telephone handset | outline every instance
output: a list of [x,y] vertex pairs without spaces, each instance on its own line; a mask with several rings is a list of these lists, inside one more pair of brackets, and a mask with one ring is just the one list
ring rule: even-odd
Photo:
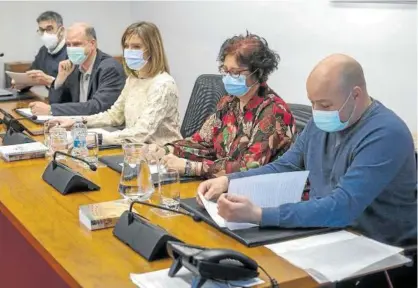
[[210,249],[189,245],[182,243],[169,241],[167,244],[167,252],[174,261],[169,271],[169,276],[173,278],[183,265],[196,276],[195,280],[192,284],[192,288],[200,288],[208,279],[222,281],[228,281],[247,280],[258,276],[258,264],[252,259],[236,251],[227,249]]

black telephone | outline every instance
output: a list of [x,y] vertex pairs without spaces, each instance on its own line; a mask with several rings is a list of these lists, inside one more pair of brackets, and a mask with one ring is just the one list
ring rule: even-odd
[[258,276],[258,264],[252,259],[236,251],[227,249],[209,249],[177,242],[169,241],[167,244],[167,252],[174,261],[169,271],[169,276],[173,278],[179,270],[183,266],[192,272],[196,277],[192,284],[192,288],[200,288],[209,279],[217,281],[228,281],[247,280]]

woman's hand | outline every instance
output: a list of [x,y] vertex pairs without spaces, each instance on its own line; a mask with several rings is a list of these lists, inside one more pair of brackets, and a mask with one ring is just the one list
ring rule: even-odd
[[162,158],[160,163],[168,169],[173,169],[177,170],[180,176],[183,176],[185,173],[186,161],[188,160],[181,158],[180,158],[172,154],[168,154]]
[[147,146],[148,150],[148,154],[149,152],[154,158],[158,159],[162,159],[166,154],[166,152],[164,148],[159,146],[155,144],[151,144]]
[[72,119],[68,118],[54,118],[48,121],[48,122],[52,124],[52,125],[50,126],[54,126],[53,124],[56,124],[65,129],[70,130],[73,125],[74,125],[76,121]]

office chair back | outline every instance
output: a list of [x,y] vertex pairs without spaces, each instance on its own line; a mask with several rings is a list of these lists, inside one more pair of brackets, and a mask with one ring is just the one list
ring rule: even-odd
[[302,131],[312,116],[312,110],[311,106],[307,105],[299,104],[288,104],[294,118],[295,118],[297,131],[299,133]]
[[198,77],[195,83],[181,127],[181,133],[184,138],[191,136],[200,129],[207,118],[216,111],[216,106],[221,97],[227,94],[225,90],[221,75],[205,74]]

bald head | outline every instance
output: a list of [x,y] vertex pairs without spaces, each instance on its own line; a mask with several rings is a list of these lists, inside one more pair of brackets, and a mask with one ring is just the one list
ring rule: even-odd
[[[370,98],[367,93],[366,84],[362,67],[356,60],[349,56],[341,54],[334,54],[327,57],[318,63],[310,74],[307,80],[307,90],[308,96],[313,105],[313,108],[319,110],[340,110],[345,107],[350,113],[356,106],[359,113],[364,110],[362,108],[367,107]],[[344,119],[347,113],[342,112],[341,118]],[[351,95],[353,99],[348,99]],[[356,118],[357,114],[352,116]]]
[[97,39],[96,33],[94,27],[87,23],[81,22],[77,23],[75,23],[70,26],[67,31],[67,42],[80,41],[89,41],[93,40],[96,41]]
[[317,64],[309,76],[307,83],[308,88],[319,89],[323,86],[326,86],[326,89],[333,93],[339,92],[340,93],[350,93],[350,90],[357,86],[361,87],[365,89],[365,80],[363,70],[360,64],[356,60],[349,56],[341,54],[334,54],[327,57]]

